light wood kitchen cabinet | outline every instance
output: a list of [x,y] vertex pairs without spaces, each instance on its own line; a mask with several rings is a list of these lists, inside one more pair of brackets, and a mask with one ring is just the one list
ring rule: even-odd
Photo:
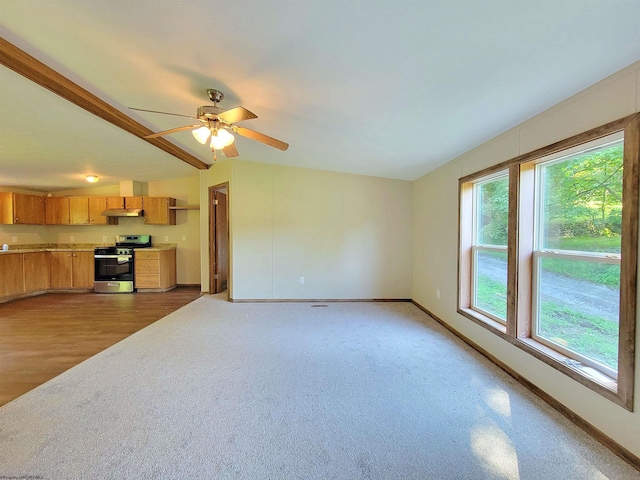
[[46,290],[50,289],[50,258],[48,252],[31,252],[23,254],[23,264],[24,292],[29,293]]
[[23,254],[5,253],[0,255],[0,298],[14,296],[23,293]]
[[117,196],[119,197],[106,197],[107,209],[120,209],[125,208],[125,197],[121,197]]
[[70,224],[70,203],[68,197],[45,197],[45,214],[46,212],[45,220],[47,225],[66,225]]
[[117,217],[108,217],[101,214],[108,208],[123,208],[124,202],[123,197],[88,197],[89,220],[89,224],[94,225],[117,225],[118,221]]
[[75,225],[82,225],[90,223],[89,210],[89,197],[69,197],[70,220],[70,224]]
[[162,250],[136,249],[134,255],[135,263],[134,267],[135,275],[135,286],[137,290],[165,291],[176,287],[176,249]]
[[32,195],[12,192],[0,192],[0,224],[45,224],[45,201],[43,196]]
[[144,219],[144,224],[159,225],[176,225],[176,214],[175,210],[168,208],[176,205],[176,199],[167,197],[143,197]]
[[58,252],[50,252],[51,265],[50,270],[51,289],[66,289],[70,288],[87,289],[92,289],[94,286],[94,263],[93,252],[69,251],[62,251]]
[[141,196],[136,196],[132,197],[123,197],[124,199],[124,208],[125,208],[143,209],[143,197]]

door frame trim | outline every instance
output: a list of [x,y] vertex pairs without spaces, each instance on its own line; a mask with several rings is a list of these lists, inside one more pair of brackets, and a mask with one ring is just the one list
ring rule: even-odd
[[[216,269],[216,256],[215,249],[216,245],[215,224],[216,215],[214,207],[213,209],[214,192],[226,189],[227,199],[227,222],[229,225],[229,211],[230,193],[229,181],[208,187],[209,224],[208,229],[209,267],[209,294],[217,293],[216,290],[214,273]],[[230,259],[229,228],[227,228],[227,265],[231,266]],[[231,283],[230,278],[227,278],[227,301],[230,297],[230,287]],[[231,269],[229,267],[229,277]]]

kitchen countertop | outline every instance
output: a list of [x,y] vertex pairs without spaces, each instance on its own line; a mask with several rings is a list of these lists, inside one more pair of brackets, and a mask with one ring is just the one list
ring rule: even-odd
[[[113,246],[113,244],[101,243],[90,244],[72,243],[60,243],[56,244],[9,244],[9,250],[4,251],[0,249],[0,254],[23,253],[30,253],[48,251],[84,251],[93,252],[95,248],[102,247]],[[164,243],[160,243],[144,249],[147,250],[172,250],[177,248],[177,244]]]

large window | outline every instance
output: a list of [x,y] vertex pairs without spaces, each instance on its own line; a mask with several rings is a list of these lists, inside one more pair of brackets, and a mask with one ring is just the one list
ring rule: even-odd
[[460,198],[459,312],[559,370],[629,409],[633,406],[634,339],[635,335],[638,231],[638,177],[640,126],[638,115],[633,115],[461,179]]
[[535,169],[536,192],[536,231],[533,255],[533,299],[532,338],[566,355],[574,361],[601,370],[613,378],[617,378],[619,324],[622,190],[623,170],[623,139],[611,138],[599,140],[593,148],[581,148],[578,152],[539,163]]
[[508,226],[508,177],[504,172],[495,177],[483,180],[474,184],[474,216],[472,283],[472,308],[502,324],[506,324],[507,288],[507,248]]

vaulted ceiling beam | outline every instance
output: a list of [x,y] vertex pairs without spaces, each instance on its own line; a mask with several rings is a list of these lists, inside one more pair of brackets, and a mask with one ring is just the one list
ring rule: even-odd
[[154,132],[118,110],[88,91],[33,57],[0,36],[0,64],[1,64],[89,112],[168,153],[198,169],[205,170],[209,168],[207,164],[163,138],[157,138],[145,139],[144,136],[153,134]]

